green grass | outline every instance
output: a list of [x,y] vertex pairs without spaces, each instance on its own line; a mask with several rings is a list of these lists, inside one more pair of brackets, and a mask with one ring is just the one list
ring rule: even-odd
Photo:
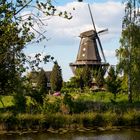
[[0,103],[0,108],[4,108],[3,107],[2,101],[3,102],[5,107],[9,107],[13,105],[12,99],[13,101],[13,96],[1,96],[2,103],[1,101]]
[[89,100],[96,102],[110,102],[110,99],[114,98],[112,97],[114,96],[110,93],[106,92],[95,92],[93,93],[86,93],[82,95],[81,96],[80,98],[84,100],[86,100],[91,101]]
[[[101,92],[85,93],[79,93],[73,92],[69,94],[76,100],[91,101],[95,102],[99,102],[108,103],[112,101],[110,100],[114,98],[114,97],[112,93],[106,92]],[[1,98],[3,102],[5,107],[8,107],[13,105],[12,99],[13,101],[13,96],[1,96]],[[116,100],[116,102],[127,102],[128,98],[126,94],[118,94]],[[62,97],[57,97],[48,95],[47,97],[49,100],[49,102],[53,102],[52,103],[56,101],[56,98],[60,98],[61,101]],[[27,97],[27,103],[28,105],[31,101],[31,98],[29,97]],[[1,102],[0,103],[0,108],[3,108],[3,106]]]
[[116,100],[118,102],[127,102],[128,100],[128,95],[126,94],[118,94]]
[[6,130],[31,130],[44,130],[50,128],[56,129],[63,128],[76,128],[87,127],[92,127],[93,129],[99,127],[103,127],[122,126],[135,127],[140,126],[140,112],[136,111],[132,111],[122,114],[114,113],[110,112],[100,113],[92,113],[94,112],[89,113],[71,114],[73,115],[59,113],[51,114],[19,114],[15,115],[10,113],[6,113],[0,114],[0,124],[2,124],[4,125]]
[[[112,101],[110,100],[114,98],[114,97],[112,93],[106,92],[100,92],[84,93],[79,93],[73,92],[69,94],[76,100],[91,101],[98,102],[102,102],[107,103]],[[12,99],[13,101],[13,96],[1,96],[3,102],[5,107],[12,106],[13,104]],[[118,94],[116,100],[116,102],[127,102],[128,100],[128,98],[126,94]],[[56,98],[60,98],[61,101],[62,97],[58,97],[47,95],[49,96],[45,96],[49,99],[50,102],[55,102],[56,100]],[[27,97],[27,103],[28,105],[31,101],[31,98],[29,97]],[[1,102],[0,103],[0,108],[3,108],[3,106]]]
[[[112,93],[106,92],[101,92],[81,93],[71,92],[73,93],[69,93],[72,97],[73,106],[72,107],[73,113],[91,112],[96,111],[102,112],[103,111],[113,110],[114,111],[118,110],[122,112],[131,110],[132,109],[140,109],[140,101],[134,101],[132,104],[128,103],[128,99],[127,94],[118,94],[116,99],[114,102],[114,96]],[[51,111],[52,108],[57,110],[61,110],[61,107],[63,103],[63,99],[64,95],[59,97],[58,97],[47,95],[46,97],[46,101],[43,103],[46,103],[46,107],[44,108],[43,109],[44,112],[47,112],[47,109]],[[6,108],[12,106],[13,106],[13,101],[12,103],[13,97],[14,96],[1,96],[2,101],[3,101],[5,109]],[[30,113],[30,105],[34,105],[34,103],[32,99],[31,101],[31,97],[26,97],[27,101],[27,108],[29,111]],[[0,109],[4,109],[2,104],[0,101]],[[37,103],[36,105],[36,109],[38,107]],[[38,111],[34,111],[37,113],[39,110]],[[39,111],[42,112],[42,110]],[[31,107],[32,109],[32,106]]]
[[[127,95],[122,94],[118,94],[115,102],[113,99],[114,98],[113,94],[108,92],[76,93],[72,92],[74,93],[70,93],[71,97],[72,95],[71,102],[68,97],[66,103],[64,103],[64,95],[59,97],[52,96],[48,95],[46,97],[46,102],[44,102],[44,105],[39,108],[38,104],[32,105],[34,106],[30,105],[32,101],[30,97],[26,97],[27,101],[27,110],[25,114],[21,114],[17,113],[17,115],[13,114],[11,110],[7,110],[6,111],[0,101],[0,123],[5,125],[3,126],[5,126],[7,130],[21,129],[39,129],[39,130],[48,128],[52,128],[57,129],[63,127],[65,128],[70,127],[87,127],[104,126],[102,127],[111,126],[140,126],[140,101],[135,100],[132,104],[128,103]],[[13,97],[11,96],[1,96],[1,98],[6,108],[7,107],[13,106],[13,101],[12,103]]]
[[[94,92],[90,93],[70,93],[70,96],[71,94],[73,98],[85,101],[91,101],[98,102],[102,102],[106,103],[111,102],[112,99],[114,99],[114,95],[112,93],[106,92]],[[116,100],[118,102],[125,102],[129,99],[126,98],[128,98],[126,94],[118,94]]]

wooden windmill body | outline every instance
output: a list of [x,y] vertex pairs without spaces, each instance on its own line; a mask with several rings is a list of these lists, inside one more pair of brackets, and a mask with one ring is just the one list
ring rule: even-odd
[[[81,68],[86,66],[90,67],[94,70],[95,69],[97,70],[101,68],[104,69],[105,72],[109,64],[107,63],[106,62],[105,56],[103,50],[100,39],[98,35],[98,34],[103,32],[107,30],[104,30],[97,32],[95,26],[93,18],[91,12],[90,6],[88,5],[89,10],[91,17],[94,29],[86,31],[81,33],[80,36],[81,39],[79,48],[76,61],[74,62],[76,63],[70,63],[70,67],[71,67],[74,74],[75,74],[75,70],[78,68]],[[104,62],[102,61],[99,51],[99,47],[100,49],[101,54],[102,52],[102,57],[104,61]]]

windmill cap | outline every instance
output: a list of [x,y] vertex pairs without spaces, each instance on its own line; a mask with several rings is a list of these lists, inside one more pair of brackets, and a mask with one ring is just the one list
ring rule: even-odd
[[86,37],[90,37],[94,35],[96,35],[96,31],[94,30],[87,30],[89,31],[82,32],[80,35],[81,38]]

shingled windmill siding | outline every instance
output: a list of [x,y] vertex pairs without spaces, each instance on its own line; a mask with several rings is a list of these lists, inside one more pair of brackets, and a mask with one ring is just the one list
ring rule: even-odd
[[80,34],[81,41],[80,44],[79,49],[75,63],[70,63],[70,67],[72,68],[74,74],[77,67],[81,67],[88,66],[92,67],[92,69],[96,68],[97,70],[100,66],[101,67],[109,65],[107,63],[103,63],[102,64],[101,59],[97,45],[97,34],[94,30],[91,30],[84,32]]
[[81,63],[86,64],[97,64],[101,63],[101,60],[97,46],[96,39],[94,39],[96,35],[96,32],[93,30],[89,30],[91,31],[87,31],[80,34],[81,40],[79,51],[77,57],[76,63],[79,64],[83,64]]

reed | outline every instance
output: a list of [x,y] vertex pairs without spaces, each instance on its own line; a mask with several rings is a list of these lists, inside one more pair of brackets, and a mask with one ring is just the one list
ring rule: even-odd
[[95,128],[100,127],[105,127],[112,126],[110,127],[117,126],[136,127],[140,126],[140,111],[131,110],[131,111],[121,114],[110,112],[109,111],[104,113],[93,112],[76,114],[71,114],[73,115],[67,114],[58,113],[54,114],[21,114],[15,115],[9,112],[1,114],[0,115],[0,124],[4,126],[3,129],[8,130],[42,130],[50,128],[56,129],[63,128],[70,128],[89,127]]

